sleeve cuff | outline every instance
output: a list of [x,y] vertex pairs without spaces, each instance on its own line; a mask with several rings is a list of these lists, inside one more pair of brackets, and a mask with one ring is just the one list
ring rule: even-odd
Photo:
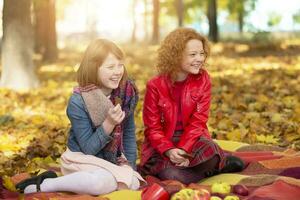
[[99,137],[101,142],[104,144],[106,144],[113,140],[113,139],[114,138],[109,135],[105,133],[105,131],[102,126],[100,126],[96,129],[98,130],[96,131]]
[[169,150],[172,149],[177,148],[174,146],[168,146],[166,147],[162,148],[164,149],[160,149],[160,153],[163,158],[165,159],[169,159],[166,155],[165,153]]
[[192,147],[192,145],[190,145],[184,144],[186,145],[182,144],[180,144],[177,146],[180,150],[181,149],[188,153],[191,153]]

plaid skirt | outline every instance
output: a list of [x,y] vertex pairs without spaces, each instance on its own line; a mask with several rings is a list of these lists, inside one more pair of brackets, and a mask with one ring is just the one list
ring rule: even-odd
[[[189,168],[196,166],[212,158],[216,155],[218,155],[220,159],[219,168],[219,169],[223,168],[223,167],[225,163],[225,156],[223,150],[211,139],[206,138],[204,137],[200,137],[198,141],[193,146],[191,154],[193,157],[189,159],[190,163],[188,167],[180,167],[176,166],[168,159],[164,159],[158,152],[154,153],[144,165],[140,167],[140,171],[142,175],[156,175],[161,171],[164,169],[174,167],[182,169]],[[180,136],[182,132],[180,131],[181,132],[176,131],[173,136],[172,140],[175,144],[179,142]]]

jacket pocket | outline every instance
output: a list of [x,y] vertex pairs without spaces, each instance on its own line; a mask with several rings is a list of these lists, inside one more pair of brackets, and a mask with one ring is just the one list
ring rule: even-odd
[[202,95],[201,94],[199,90],[192,90],[190,94],[191,96],[192,101],[195,103],[195,108],[196,112],[200,112],[201,108],[200,101]]
[[190,92],[190,94],[192,100],[197,102],[201,97],[201,92],[197,89],[193,90]]
[[159,109],[160,113],[160,117],[162,125],[165,121],[165,117],[170,110],[171,106],[170,102],[168,100],[164,99],[159,99],[158,104]]
[[163,110],[169,109],[171,106],[170,102],[168,100],[164,99],[159,99],[158,104],[159,108]]

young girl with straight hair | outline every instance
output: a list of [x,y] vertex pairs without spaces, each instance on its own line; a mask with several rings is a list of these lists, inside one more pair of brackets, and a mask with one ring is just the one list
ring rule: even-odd
[[78,87],[75,87],[69,101],[67,108],[67,115],[71,123],[67,144],[67,148],[61,157],[61,169],[63,176],[58,177],[53,171],[47,171],[39,175],[23,181],[17,184],[16,187],[20,192],[28,193],[39,192],[51,192],[64,191],[84,194],[97,195],[109,193],[116,190],[126,188],[136,190],[140,185],[140,181],[144,181],[142,177],[135,171],[136,155],[137,150],[135,133],[134,112],[138,99],[137,89],[132,81],[128,79],[124,63],[124,54],[120,48],[114,43],[105,39],[97,39],[90,44],[86,50],[79,68],[77,74]]

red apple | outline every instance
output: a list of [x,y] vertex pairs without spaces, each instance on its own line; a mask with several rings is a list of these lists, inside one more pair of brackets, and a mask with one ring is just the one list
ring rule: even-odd
[[195,192],[194,199],[192,200],[210,200],[210,192],[208,190],[204,189],[199,189],[195,190]]
[[243,196],[247,196],[249,194],[249,190],[248,189],[245,185],[239,184],[238,185],[234,185],[233,188],[233,193]]

